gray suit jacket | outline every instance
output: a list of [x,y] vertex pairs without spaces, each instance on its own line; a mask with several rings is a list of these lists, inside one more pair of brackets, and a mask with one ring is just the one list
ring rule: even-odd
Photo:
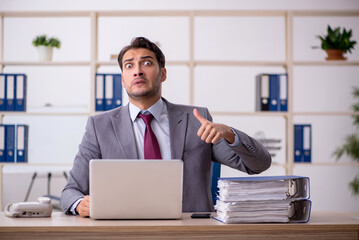
[[[167,106],[169,121],[171,148],[172,159],[182,159],[184,163],[183,202],[183,212],[213,211],[213,205],[211,195],[210,183],[211,181],[210,176],[211,160],[251,174],[259,173],[267,169],[271,164],[271,157],[267,150],[258,142],[241,131],[235,130],[239,137],[242,144],[238,147],[232,147],[223,139],[215,144],[208,144],[203,141],[197,136],[197,132],[200,127],[200,123],[194,116],[192,112],[194,107],[182,105],[177,105],[170,103],[164,99]],[[86,131],[79,147],[79,151],[75,158],[72,170],[70,172],[69,180],[62,193],[61,200],[61,206],[65,213],[69,213],[72,204],[89,193],[89,161],[92,159],[138,159],[138,157],[132,123],[128,105],[101,114],[89,117],[86,128]],[[197,107],[200,114],[205,118],[212,121],[212,117],[206,108]]]

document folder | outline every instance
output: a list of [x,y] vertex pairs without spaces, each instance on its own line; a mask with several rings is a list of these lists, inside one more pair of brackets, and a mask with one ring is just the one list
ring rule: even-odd
[[113,82],[114,80],[113,87],[113,108],[115,108],[121,106],[122,106],[122,81],[121,74],[113,74]]
[[105,76],[105,111],[113,109],[113,92],[114,80],[112,75],[108,74],[106,75]]
[[15,109],[14,97],[15,93],[15,82],[14,75],[6,75],[5,81],[6,80],[5,86],[6,90],[6,97],[5,95],[6,101],[6,108],[5,106],[6,111],[14,111]]
[[5,144],[6,140],[5,135],[5,125],[2,125],[1,123],[0,128],[0,162],[6,162],[6,157],[5,159],[6,153]]
[[6,157],[5,155],[6,162],[15,162],[15,125],[5,125],[5,141]]
[[96,74],[96,77],[95,82],[96,80],[95,87],[95,102],[96,100],[95,109],[97,111],[104,111],[104,97],[105,95],[104,90],[105,92],[104,83],[104,75],[102,74]]
[[6,109],[6,102],[5,95],[6,97],[5,91],[6,87],[5,89],[5,76],[4,74],[0,74],[0,111],[5,111]]
[[26,111],[26,75],[22,74],[17,74],[15,80],[16,91],[15,98],[15,111]]
[[220,178],[218,182],[219,192],[215,208],[217,212],[216,219],[224,223],[244,223],[267,222],[280,222],[284,223],[293,222],[305,222],[309,221],[311,208],[309,178],[298,176],[272,176],[268,177],[255,177],[233,178]]
[[27,162],[28,152],[28,131],[29,127],[26,125],[17,125],[16,136],[16,162]]
[[311,129],[311,125],[309,124],[295,124],[294,127],[294,162],[311,162],[311,140],[312,136]]

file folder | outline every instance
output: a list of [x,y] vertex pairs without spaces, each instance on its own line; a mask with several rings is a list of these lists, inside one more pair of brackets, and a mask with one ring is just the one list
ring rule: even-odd
[[121,74],[113,74],[113,108],[115,108],[121,106],[122,106],[122,81]]
[[17,125],[16,136],[16,162],[27,162],[28,160],[28,131],[29,127],[26,125]]
[[304,223],[309,221],[311,209],[310,192],[310,181],[308,177],[296,176],[270,176],[266,177],[249,177],[227,178],[220,178],[218,184],[219,190],[218,199],[215,206],[217,212],[215,219],[227,224],[236,223],[278,222],[288,223],[289,222]]
[[5,125],[5,144],[6,154],[5,158],[6,162],[15,162],[15,125]]
[[15,111],[26,111],[26,75],[22,74],[17,74],[15,80],[16,92],[15,99]]
[[0,128],[0,162],[6,162],[6,157],[5,159],[6,153],[5,144],[6,140],[5,135],[6,137],[5,132],[5,125],[2,125],[1,123]]
[[99,111],[104,111],[104,94],[105,96],[104,90],[105,92],[104,85],[104,75],[102,74],[96,74],[95,92],[96,98],[95,96],[96,105],[95,103],[96,109],[94,110]]
[[6,108],[5,106],[6,111],[15,111],[14,94],[15,96],[15,80],[14,75],[7,74],[5,78],[6,84],[5,83],[6,95],[5,94],[6,102]]
[[277,74],[270,74],[269,87],[269,110],[272,111],[278,111],[279,109],[279,102],[278,104],[279,98],[279,78]]
[[280,89],[279,100],[279,110],[282,111],[287,111],[288,93],[288,78],[287,74],[279,74],[279,85]]
[[4,111],[6,110],[5,93],[5,76],[4,74],[0,74],[0,111]]
[[211,162],[211,191],[213,203],[215,203],[216,197],[217,199],[218,187],[218,180],[220,177],[221,167],[221,163]]
[[113,109],[113,95],[114,79],[113,75],[109,74],[106,74],[105,77],[105,109],[103,110],[109,110]]
[[309,124],[297,124],[295,125],[294,126],[294,162],[311,162],[311,151],[312,145],[311,140],[312,136],[311,129],[311,125]]
[[261,74],[257,76],[257,104],[256,106],[258,111],[269,111],[269,75],[267,74]]

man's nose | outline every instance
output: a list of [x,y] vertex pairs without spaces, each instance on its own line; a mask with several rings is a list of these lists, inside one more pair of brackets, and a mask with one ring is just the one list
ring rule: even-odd
[[143,76],[143,72],[141,67],[139,64],[136,68],[135,66],[134,77]]

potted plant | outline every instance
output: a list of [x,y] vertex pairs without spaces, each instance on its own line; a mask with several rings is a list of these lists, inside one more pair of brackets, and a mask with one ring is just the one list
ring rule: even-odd
[[38,48],[39,56],[39,60],[42,61],[51,61],[52,59],[53,48],[55,47],[59,49],[61,47],[61,43],[60,40],[54,37],[49,38],[45,35],[39,35],[35,37],[32,42],[33,45]]
[[321,48],[326,51],[328,56],[325,60],[343,60],[347,59],[342,55],[347,52],[351,53],[351,50],[354,49],[354,45],[356,44],[356,41],[352,41],[350,38],[352,37],[352,30],[347,31],[344,27],[342,32],[339,27],[338,27],[333,30],[328,24],[327,31],[327,35],[321,36],[317,36],[321,41]]
[[[346,141],[342,146],[337,148],[335,152],[333,154],[336,158],[337,160],[341,158],[344,153],[355,161],[359,162],[359,135],[355,133],[352,134],[348,136],[347,135]],[[359,196],[359,176],[357,175],[350,183],[349,185],[351,189],[353,194]],[[352,105],[352,110],[353,108],[354,112],[359,112],[359,88],[354,88],[353,95],[353,96],[358,99],[358,102]],[[354,121],[354,125],[358,127],[359,129],[359,115],[355,115],[354,117],[353,115]]]

